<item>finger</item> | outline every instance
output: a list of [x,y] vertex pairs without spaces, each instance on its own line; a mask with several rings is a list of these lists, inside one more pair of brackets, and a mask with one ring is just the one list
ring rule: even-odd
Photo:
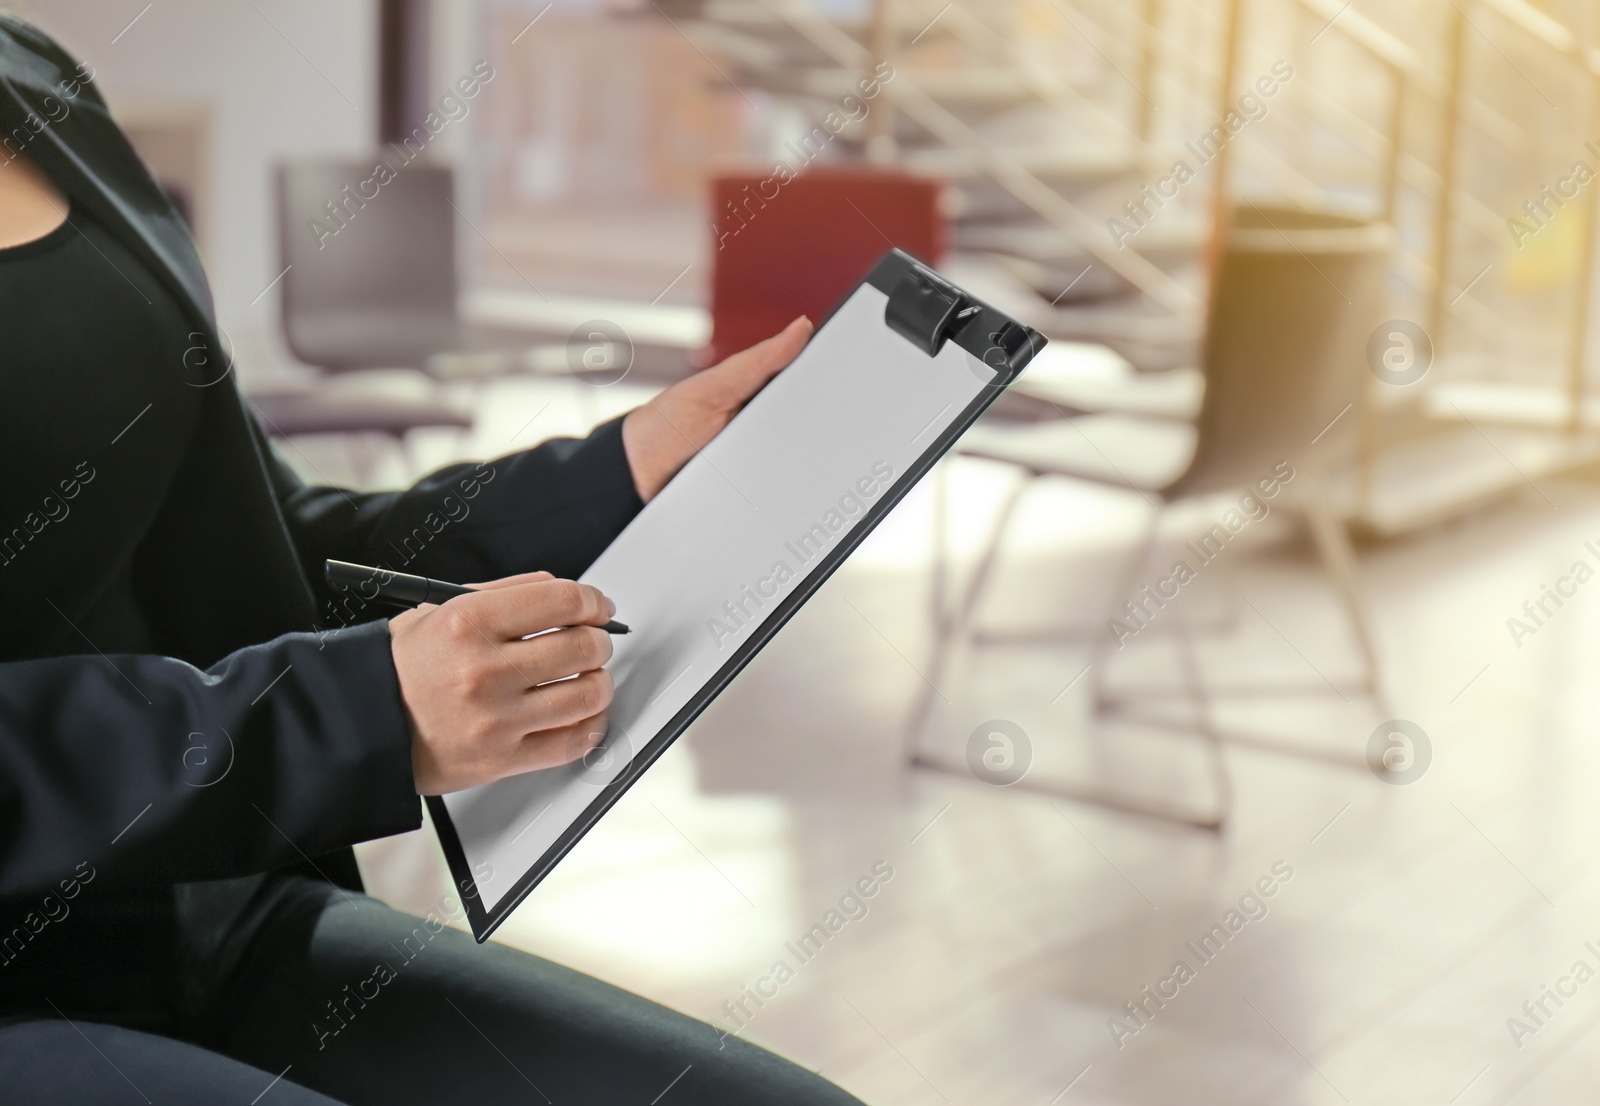
[[733,355],[708,371],[726,377],[736,387],[742,386],[743,394],[748,396],[793,360],[804,347],[814,331],[813,323],[803,314],[790,323],[784,330],[747,349]]
[[450,605],[493,640],[514,640],[549,629],[585,625],[602,626],[615,612],[615,606],[596,588],[570,580],[549,579],[527,583],[514,584],[455,599]]
[[613,647],[610,635],[594,627],[582,626],[545,633],[526,641],[510,642],[500,647],[524,689],[601,668],[612,658]]
[[469,583],[464,586],[477,590],[493,590],[525,583],[535,583],[554,579],[554,575],[546,571],[535,571],[501,578],[489,581]]
[[608,717],[603,713],[569,725],[533,732],[523,738],[512,759],[511,773],[519,773],[558,767],[580,759],[604,739],[608,724]]
[[611,675],[603,669],[584,672],[570,679],[565,679],[534,688],[527,692],[537,712],[541,729],[571,725],[602,713],[610,706],[614,690]]

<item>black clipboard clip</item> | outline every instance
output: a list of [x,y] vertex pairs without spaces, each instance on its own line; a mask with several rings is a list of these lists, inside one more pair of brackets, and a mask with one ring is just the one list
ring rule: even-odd
[[969,302],[963,292],[923,267],[913,264],[888,298],[885,314],[886,324],[929,356],[936,356],[944,342],[965,318],[979,313],[982,308]]
[[[930,357],[937,355],[947,339],[957,337],[958,342],[997,370],[1004,370],[1025,348],[1028,357],[1035,351],[1034,336],[1026,327],[999,316],[997,327],[977,341],[972,334],[958,334],[970,321],[983,321],[987,308],[934,273],[901,254],[908,264],[905,272],[889,294],[885,312],[885,323]],[[988,311],[990,323],[997,321],[994,312]]]

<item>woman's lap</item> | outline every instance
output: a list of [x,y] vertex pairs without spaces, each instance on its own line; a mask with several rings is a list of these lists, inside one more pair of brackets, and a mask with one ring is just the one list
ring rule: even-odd
[[196,1041],[255,1068],[276,1073],[292,1065],[289,1078],[353,1106],[468,1100],[476,1102],[605,1101],[652,1103],[761,1103],[850,1106],[858,1100],[797,1065],[655,1003],[537,957],[495,944],[479,945],[460,931],[389,909],[377,901],[308,882],[296,904],[255,935],[251,950],[196,1026]]

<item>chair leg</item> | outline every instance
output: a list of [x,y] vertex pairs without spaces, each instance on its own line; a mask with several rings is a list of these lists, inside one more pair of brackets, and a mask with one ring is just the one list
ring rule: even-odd
[[[1216,798],[1214,813],[1191,811],[1177,805],[1116,790],[1024,778],[1015,785],[1073,800],[1156,820],[1181,823],[1199,829],[1221,831],[1232,814],[1233,788],[1222,741],[1211,720],[1211,703],[1198,662],[1193,632],[1179,597],[1174,612],[1185,686],[1194,712],[1192,731],[1201,737]],[[1134,563],[1128,575],[1136,581],[1138,572],[1149,564],[1150,555],[1159,544],[1159,507],[1152,521],[1150,534],[1140,547],[1142,555],[1131,559]],[[1091,663],[1103,670],[1107,654],[1103,643]],[[1098,709],[1100,692],[1096,689],[1094,718],[1103,717],[1107,713]],[[1131,591],[1131,584],[1125,585],[1123,592]]]
[[1237,568],[1230,563],[1222,566],[1219,570],[1226,595],[1224,602],[1225,613],[1222,618],[1207,626],[1207,632],[1228,633],[1236,631],[1240,626],[1245,605],[1243,588]]
[[[935,609],[934,640],[930,653],[929,670],[923,681],[925,687],[911,713],[906,734],[907,760],[914,764],[922,762],[918,746],[922,732],[932,711],[934,698],[940,695],[938,684],[946,669],[955,646],[966,629],[984,591],[1002,545],[1005,533],[1020,500],[1034,479],[1034,474],[1026,473],[1003,502],[993,526],[989,542],[981,555],[972,579],[954,611],[945,612],[943,598],[945,570],[941,567],[934,598]],[[944,534],[941,528],[936,563],[943,567],[945,561]]]
[[[1129,558],[1112,595],[1112,604],[1120,597],[1132,594],[1141,576],[1148,567],[1160,542],[1160,526],[1163,515],[1163,508],[1158,506],[1152,511],[1147,528],[1138,545],[1136,555]],[[1111,700],[1106,694],[1104,682],[1112,636],[1108,625],[1106,633],[1094,633],[1089,656],[1090,700],[1092,712],[1098,717]]]
[[1193,726],[1204,744],[1217,798],[1218,826],[1224,825],[1232,811],[1233,790],[1223,742],[1213,720],[1212,698],[1200,667],[1199,654],[1192,627],[1180,595],[1175,604],[1175,619],[1178,624],[1179,649],[1184,678],[1195,713]]
[[346,435],[347,449],[353,475],[361,487],[365,488],[370,485],[378,466],[378,448],[374,442],[381,442],[386,435],[379,433],[358,433]]
[[414,454],[411,434],[401,430],[392,437],[407,480],[415,479],[418,468]]
[[[1354,550],[1346,532],[1329,507],[1321,488],[1310,475],[1305,473],[1298,508],[1303,514],[1323,565],[1338,591],[1366,667],[1366,678],[1350,692],[1369,697],[1380,712],[1393,718],[1393,710],[1384,690],[1381,665]],[[1225,733],[1213,727],[1211,731],[1221,742],[1351,769],[1365,769],[1366,761],[1359,755],[1298,747],[1258,735]],[[1106,707],[1124,718],[1173,729],[1186,728],[1165,717],[1142,711],[1134,704],[1175,696],[1171,688],[1144,688],[1133,694],[1106,701]],[[1299,695],[1320,693],[1319,686],[1271,685],[1216,689],[1203,684],[1208,703],[1218,697],[1232,698],[1247,695]]]
[[[935,623],[935,638],[929,670],[923,681],[926,687],[912,711],[906,733],[907,762],[913,767],[964,775],[964,770],[921,753],[919,741],[933,708],[933,702],[956,645],[970,630],[1017,506],[1036,475],[1029,472],[1004,501],[974,575],[955,611]],[[1139,816],[1214,831],[1221,829],[1231,809],[1231,785],[1219,743],[1206,725],[1201,734],[1209,743],[1211,773],[1218,786],[1217,813],[1194,812],[1173,804],[1112,789],[1025,777],[1011,786]],[[1151,537],[1141,544],[1141,554],[1129,569],[1127,591],[1148,562],[1151,545],[1159,537],[1159,512],[1152,522]],[[1197,705],[1202,702],[1203,692],[1195,684]]]
[[1367,668],[1366,691],[1385,716],[1393,717],[1392,706],[1385,693],[1381,663],[1357,560],[1346,529],[1334,515],[1319,483],[1309,474],[1304,474],[1304,484],[1300,490],[1300,504],[1323,565],[1337,588]]

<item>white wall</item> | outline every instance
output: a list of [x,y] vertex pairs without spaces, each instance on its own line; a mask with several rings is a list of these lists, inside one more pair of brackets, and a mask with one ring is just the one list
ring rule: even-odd
[[363,0],[157,0],[140,16],[143,0],[36,0],[12,6],[17,14],[45,28],[92,66],[114,112],[120,102],[205,104],[211,118],[208,172],[210,190],[208,270],[224,326],[253,328],[276,315],[275,290],[249,306],[278,272],[275,228],[270,203],[270,169],[279,159],[327,154],[358,155],[373,147],[376,128],[376,5]]

